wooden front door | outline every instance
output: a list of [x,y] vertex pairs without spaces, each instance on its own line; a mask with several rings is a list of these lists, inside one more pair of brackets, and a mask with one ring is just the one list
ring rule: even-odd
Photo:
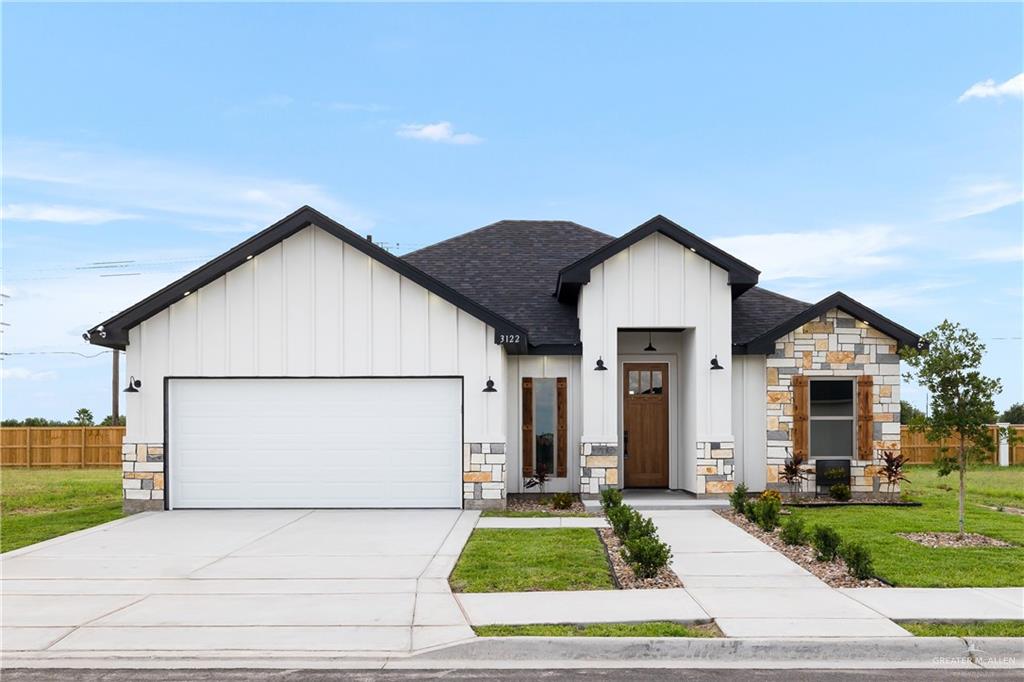
[[669,404],[669,376],[667,363],[625,363],[623,367],[623,423],[624,483],[625,487],[668,487],[669,477],[669,430],[668,426]]

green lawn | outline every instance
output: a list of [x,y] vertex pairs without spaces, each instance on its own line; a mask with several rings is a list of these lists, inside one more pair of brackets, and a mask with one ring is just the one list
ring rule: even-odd
[[583,512],[560,511],[556,512],[550,512],[541,510],[523,511],[493,510],[489,510],[481,512],[481,517],[527,518],[546,518],[569,517],[588,517],[590,514]]
[[[809,525],[820,524],[833,526],[844,539],[861,541],[871,549],[876,575],[894,585],[910,587],[973,587],[1020,586],[1024,583],[1024,517],[986,508],[980,505],[1007,504],[1024,494],[1024,467],[977,467],[968,473],[968,504],[966,512],[967,530],[1011,542],[1016,546],[1009,548],[928,548],[897,536],[901,532],[932,531],[956,532],[957,528],[956,474],[939,480],[933,467],[915,465],[907,471],[911,482],[905,486],[911,498],[922,503],[921,507],[890,508],[873,506],[818,508],[791,508],[793,515],[804,518]],[[939,487],[948,484],[950,491]]]
[[472,533],[450,578],[452,589],[457,592],[505,592],[590,590],[615,589],[603,544],[593,529],[561,528],[555,529],[478,529]]
[[974,622],[949,623],[915,622],[900,622],[901,626],[915,635],[929,637],[1024,637],[1024,621],[976,621]]
[[5,467],[0,470],[0,551],[4,552],[119,518],[122,514],[121,469],[34,469]]
[[525,636],[548,637],[695,637],[704,638],[721,636],[715,625],[686,625],[665,621],[652,621],[654,622],[575,625],[556,625],[546,624],[524,625],[494,625],[473,627],[476,634],[482,637],[502,637]]

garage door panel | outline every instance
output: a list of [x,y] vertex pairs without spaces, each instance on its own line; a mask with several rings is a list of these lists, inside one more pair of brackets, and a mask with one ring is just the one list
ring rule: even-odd
[[172,379],[169,383],[169,431],[170,505],[175,507],[461,507],[462,389],[459,379]]

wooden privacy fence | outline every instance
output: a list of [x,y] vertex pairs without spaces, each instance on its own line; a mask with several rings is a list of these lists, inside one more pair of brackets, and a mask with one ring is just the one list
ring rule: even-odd
[[[901,429],[901,452],[907,459],[909,463],[932,463],[940,453],[940,447],[954,448],[958,446],[958,442],[954,439],[947,439],[940,444],[928,441],[923,432],[914,432],[904,425]],[[1018,442],[1015,446],[1011,445],[1009,449],[1009,464],[1024,464],[1024,442]],[[1024,439],[1024,425],[1014,425],[1009,428],[1016,434],[1017,439]],[[998,463],[998,446],[987,458],[986,462],[994,464]],[[991,425],[990,429],[994,439],[996,427]],[[947,454],[955,454],[951,452]]]
[[49,467],[122,467],[122,442],[125,431],[125,426],[58,426],[54,427],[0,427],[0,466]]

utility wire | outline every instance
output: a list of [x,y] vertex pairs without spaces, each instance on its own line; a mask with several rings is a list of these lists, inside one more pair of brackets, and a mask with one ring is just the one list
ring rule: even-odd
[[112,350],[105,350],[93,354],[89,354],[73,351],[47,351],[25,352],[0,352],[0,356],[15,356],[38,355],[51,355],[55,354],[64,355],[75,355],[84,358],[93,358],[98,357],[101,355],[115,352]]

